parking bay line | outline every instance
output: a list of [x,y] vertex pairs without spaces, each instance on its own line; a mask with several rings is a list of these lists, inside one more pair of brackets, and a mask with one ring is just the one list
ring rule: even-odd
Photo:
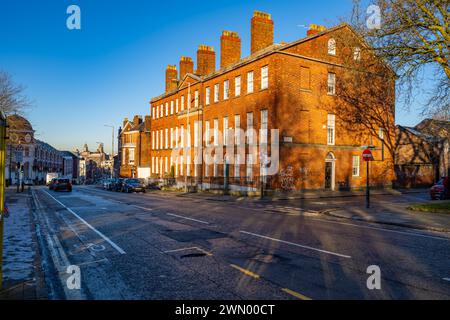
[[111,240],[106,236],[95,228],[77,214],[71,209],[62,203],[45,190],[43,190],[43,191],[59,204],[72,214],[82,222],[89,228],[101,237],[107,242],[116,250],[122,255],[126,254],[126,252]]
[[448,278],[443,278],[444,281],[450,282],[450,277]]
[[337,253],[312,247],[298,244],[291,242],[273,238],[266,236],[253,233],[244,231],[240,231],[240,233],[264,239],[269,240],[276,242],[294,246],[309,250],[315,251],[331,255],[337,256],[342,258],[351,259],[352,257],[350,256]]
[[209,225],[211,223],[195,219],[182,216],[171,213],[167,213],[165,214],[173,217],[176,217],[182,219],[188,220],[196,222],[203,224]]

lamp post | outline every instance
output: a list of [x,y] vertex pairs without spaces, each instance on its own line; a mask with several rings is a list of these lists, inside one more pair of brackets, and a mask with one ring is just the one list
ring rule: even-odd
[[114,177],[114,152],[115,147],[114,143],[115,137],[115,126],[111,125],[103,125],[106,127],[112,128],[112,149],[111,153],[112,159],[111,158],[113,167],[111,169],[111,179],[115,178]]
[[[188,96],[187,103],[188,101],[187,108],[188,109],[187,116],[187,126],[186,130],[187,134],[185,138],[185,142],[187,146],[188,142],[190,144],[190,132],[189,128],[190,124],[190,116],[191,96],[191,84],[189,81],[188,86]],[[190,145],[186,148],[186,152],[185,157],[187,165],[186,168],[185,177],[185,192],[188,193],[188,179],[187,175],[188,171],[187,168],[190,164],[191,163],[187,163],[187,152],[190,152]]]

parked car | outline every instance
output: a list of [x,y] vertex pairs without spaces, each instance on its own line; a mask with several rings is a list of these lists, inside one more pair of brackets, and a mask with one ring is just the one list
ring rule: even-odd
[[34,183],[32,179],[25,179],[24,181],[24,185],[27,186],[34,186]]
[[57,180],[56,178],[53,184],[52,190],[56,191],[54,192],[61,191],[65,191],[72,192],[72,185],[69,179],[58,178]]
[[49,190],[54,190],[55,183],[57,179],[58,178],[53,178],[48,184]]
[[122,192],[122,190],[124,179],[118,178],[120,179],[115,179],[112,185],[111,191],[120,192]]
[[146,189],[144,183],[138,179],[125,179],[122,186],[122,192],[132,193],[133,192],[140,192],[145,193],[146,191]]
[[449,199],[450,197],[450,178],[448,177],[442,179],[431,188],[430,191],[431,199],[434,200],[440,200]]
[[114,179],[107,179],[103,181],[103,189],[106,190],[110,191],[113,185]]

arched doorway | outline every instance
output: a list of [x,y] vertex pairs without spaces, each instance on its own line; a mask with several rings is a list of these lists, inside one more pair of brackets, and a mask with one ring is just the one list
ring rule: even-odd
[[325,190],[334,191],[335,189],[335,175],[336,159],[333,153],[331,151],[327,156],[325,160]]

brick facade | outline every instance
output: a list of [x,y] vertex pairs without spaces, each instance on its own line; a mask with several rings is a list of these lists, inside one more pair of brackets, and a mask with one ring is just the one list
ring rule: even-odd
[[148,116],[143,120],[141,116],[135,116],[131,122],[126,118],[123,123],[123,127],[120,131],[119,136],[119,155],[121,156],[120,177],[125,178],[141,178],[145,179],[150,178],[151,174],[150,169],[150,157],[151,153],[150,146],[150,128],[151,122]]
[[[260,26],[262,16],[268,25],[274,26],[269,14],[255,13],[252,22],[252,44],[257,53],[229,64],[223,63],[221,69],[208,74],[189,74],[179,81],[177,88],[151,100],[151,157],[152,175],[161,177],[174,175],[183,184],[186,174],[203,188],[215,188],[229,182],[231,188],[246,191],[257,191],[260,184],[260,156],[265,147],[253,149],[253,144],[262,145],[268,140],[267,155],[275,156],[271,146],[272,129],[278,129],[280,137],[279,150],[279,167],[276,173],[267,178],[267,187],[274,189],[300,190],[319,189],[362,188],[365,183],[365,168],[361,157],[363,145],[375,145],[374,155],[376,160],[372,165],[371,176],[372,184],[382,186],[390,185],[393,179],[393,164],[380,139],[366,134],[355,134],[359,129],[350,132],[321,107],[322,102],[335,103],[335,97],[327,94],[323,87],[329,73],[333,72],[338,76],[347,69],[341,65],[340,57],[327,54],[328,41],[334,34],[353,31],[346,25],[314,33],[307,38],[288,44],[273,44],[273,32],[261,40],[261,35],[267,26]],[[255,129],[253,140],[246,133],[239,146],[228,152],[227,166],[223,162],[219,150],[226,152],[223,133],[225,124],[232,129],[240,128],[249,132],[247,123]],[[206,154],[213,157],[217,153],[221,158],[217,159],[218,164],[205,164]],[[186,149],[188,138],[181,135],[189,127],[191,137],[190,150]],[[199,139],[196,144],[194,139],[209,132],[212,139]],[[200,161],[193,165],[197,149]],[[215,124],[220,134],[214,140]],[[180,165],[190,157],[191,165]],[[175,157],[173,151],[178,152],[184,159]],[[199,59],[197,70],[204,70]],[[239,157],[240,165],[233,163]],[[194,129],[198,126],[199,133],[195,134]],[[236,140],[233,135],[228,140]]]

